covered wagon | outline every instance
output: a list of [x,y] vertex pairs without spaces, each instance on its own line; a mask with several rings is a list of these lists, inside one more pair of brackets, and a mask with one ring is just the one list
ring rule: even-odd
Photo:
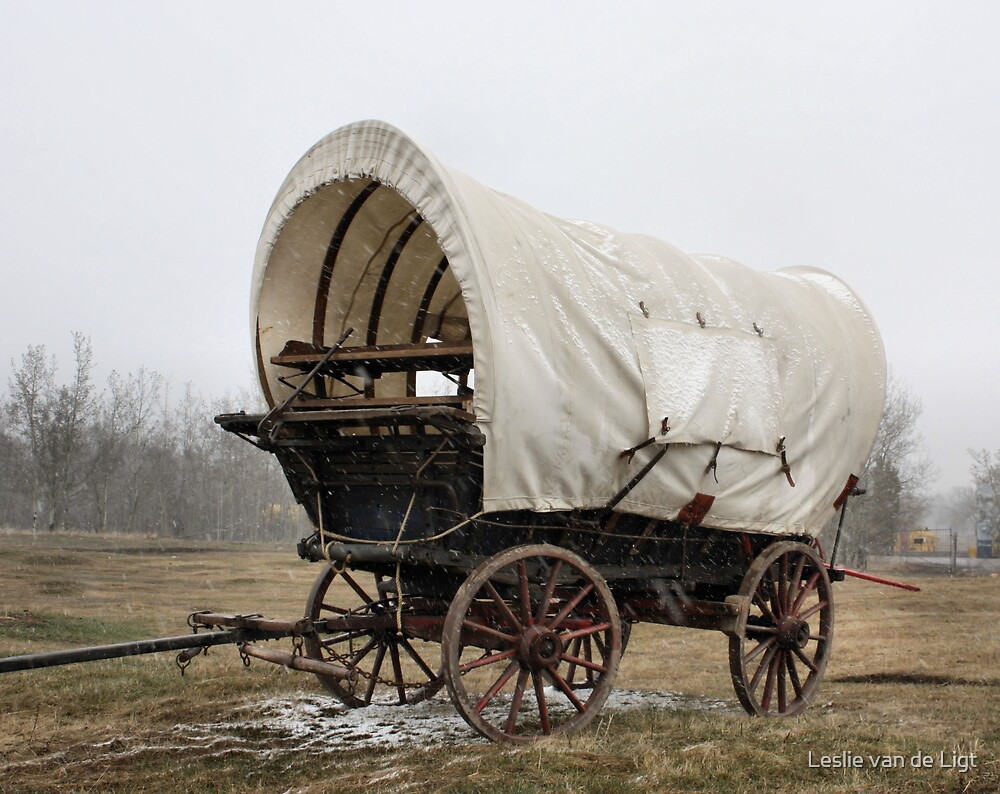
[[760,273],[724,257],[686,254],[659,239],[553,217],[439,163],[427,150],[390,125],[370,120],[340,128],[313,146],[292,169],[271,207],[258,245],[252,283],[251,332],[267,414],[223,414],[219,424],[276,455],[316,531],[299,546],[301,556],[324,564],[307,604],[306,617],[322,629],[305,635],[305,650],[328,689],[350,706],[370,705],[384,688],[400,703],[413,703],[445,687],[470,725],[491,738],[512,741],[576,730],[591,720],[610,693],[631,624],[641,621],[720,630],[729,636],[732,679],[741,704],[753,715],[795,714],[807,705],[823,675],[834,633],[830,572],[814,540],[852,493],[874,441],[883,405],[886,367],[879,333],[864,303],[837,277],[808,267]]

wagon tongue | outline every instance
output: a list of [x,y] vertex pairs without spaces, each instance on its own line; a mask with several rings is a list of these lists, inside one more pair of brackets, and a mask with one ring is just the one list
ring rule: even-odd
[[891,586],[910,591],[915,591],[919,592],[922,589],[918,586],[868,574],[860,571],[846,568],[827,565],[830,578],[833,581],[843,581],[846,576],[872,582]]

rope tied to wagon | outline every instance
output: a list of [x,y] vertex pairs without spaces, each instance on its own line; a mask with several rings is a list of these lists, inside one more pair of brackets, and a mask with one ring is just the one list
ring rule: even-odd
[[[397,551],[400,544],[416,498],[417,492],[415,488],[412,494],[395,540],[391,549],[391,553],[396,559],[395,573],[394,578],[396,590],[396,612],[395,616],[397,636],[402,636],[402,611],[403,595],[401,569],[401,562],[397,555]],[[418,471],[417,477],[433,457],[433,454]],[[441,450],[440,446],[434,455]]]
[[[438,533],[427,537],[406,539],[400,540],[399,545],[404,546],[422,544],[442,539],[469,524],[481,518],[487,511],[481,510],[476,513],[466,517],[458,523]],[[335,542],[363,545],[384,546],[388,545],[388,541],[356,538],[346,536],[327,530],[324,535],[332,540],[324,545],[324,559],[331,560],[326,547]]]

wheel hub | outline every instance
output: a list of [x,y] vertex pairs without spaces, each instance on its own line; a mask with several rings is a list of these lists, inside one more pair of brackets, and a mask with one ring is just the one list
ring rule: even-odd
[[544,668],[552,668],[558,665],[562,658],[563,652],[563,645],[558,633],[541,626],[532,626],[526,630],[522,636],[518,651],[519,658],[529,669],[536,670]]
[[786,615],[781,621],[778,627],[777,644],[784,649],[791,650],[804,648],[808,642],[810,634],[810,628],[806,621]]

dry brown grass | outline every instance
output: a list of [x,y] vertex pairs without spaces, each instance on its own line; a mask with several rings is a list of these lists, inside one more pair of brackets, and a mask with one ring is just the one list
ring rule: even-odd
[[[942,791],[995,792],[1000,786],[1000,578],[924,578],[919,594],[855,581],[838,584],[835,650],[818,701],[802,717],[788,721],[753,720],[738,712],[729,680],[726,639],[721,634],[643,625],[636,627],[617,682],[620,689],[684,692],[695,707],[610,711],[581,735],[516,749],[487,744],[467,730],[454,739],[374,745],[362,740],[333,742],[319,748],[258,717],[271,699],[321,691],[312,678],[260,663],[244,671],[233,649],[221,648],[197,659],[185,678],[177,675],[168,654],[0,676],[0,791],[468,791],[516,792],[807,791]],[[203,608],[298,617],[318,567],[299,562],[290,549],[129,539],[0,534],[0,655],[186,632],[185,614]],[[951,756],[952,751],[976,753],[977,769],[872,769],[848,770],[808,768],[807,758],[841,753]],[[723,698],[732,709],[701,709],[699,702]],[[388,722],[407,719],[398,709],[384,712]],[[347,719],[333,708],[329,720]]]

